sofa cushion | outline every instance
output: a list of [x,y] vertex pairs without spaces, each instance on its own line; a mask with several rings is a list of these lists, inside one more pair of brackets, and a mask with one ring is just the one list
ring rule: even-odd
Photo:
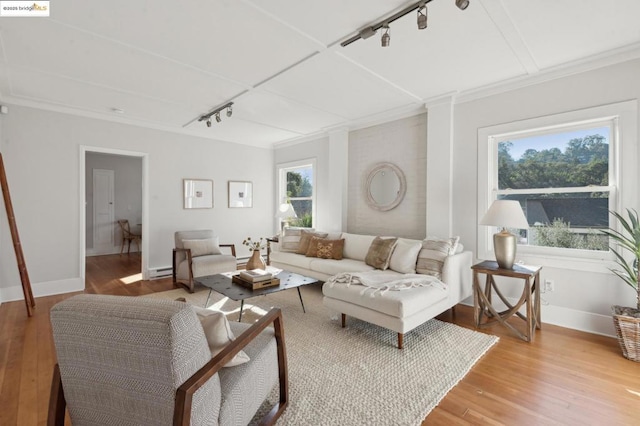
[[343,257],[356,260],[364,261],[368,252],[369,247],[376,236],[342,233],[342,238],[345,239]]
[[218,255],[222,254],[219,245],[219,237],[211,237],[213,238],[199,239],[183,239],[182,241],[184,249],[190,249],[192,257],[195,257],[209,255]]
[[296,253],[306,255],[309,248],[309,245],[311,241],[312,237],[326,238],[328,234],[323,232],[315,232],[307,230],[302,230],[298,246]]
[[400,273],[416,273],[416,264],[418,255],[422,247],[422,242],[399,239],[391,256],[389,264],[389,268]]
[[[346,285],[338,284],[332,285],[325,283],[323,286],[323,292],[324,296],[344,301],[392,316],[398,318],[405,318],[423,310],[435,304],[448,297],[448,292],[437,286],[420,287],[397,291],[386,291],[384,295],[376,294],[373,298],[369,292],[361,293],[366,287],[359,285]],[[382,274],[398,274],[392,271],[388,270],[379,272]],[[390,280],[393,280],[393,275],[390,275]]]
[[285,227],[283,231],[283,235],[280,240],[279,246],[281,251],[290,252],[297,252],[299,246],[299,242],[301,238],[303,230],[308,231],[312,231],[315,229],[311,228]]
[[460,237],[455,237],[443,239],[435,237],[429,237],[422,242],[422,248],[419,252],[416,267],[416,273],[431,275],[442,279],[442,272],[445,260],[450,255],[454,254]]
[[276,262],[286,269],[286,266],[289,265],[304,269],[311,269],[310,264],[314,258],[310,258],[294,253],[285,252],[279,251],[281,252],[272,252],[270,258],[272,262]]
[[398,239],[393,237],[385,237],[385,238],[377,236],[371,243],[365,258],[365,263],[377,269],[384,270],[388,268],[391,255],[397,243]]
[[348,271],[349,272],[361,272],[374,270],[374,268],[364,263],[365,262],[344,258],[341,260],[329,259],[307,258],[312,260],[311,261],[308,269],[328,275],[334,275]]
[[[192,306],[198,317],[203,328],[212,357],[213,357],[223,350],[228,344],[232,342],[235,338],[228,321],[224,313],[217,310],[203,308],[196,306]],[[249,358],[245,352],[241,350],[229,361],[223,367],[233,367],[249,361]]]

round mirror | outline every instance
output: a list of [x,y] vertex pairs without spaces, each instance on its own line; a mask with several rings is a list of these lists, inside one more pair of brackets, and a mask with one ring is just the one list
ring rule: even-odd
[[398,167],[391,163],[380,163],[374,167],[368,174],[364,190],[369,206],[374,209],[381,211],[388,211],[398,206],[404,197],[406,190],[406,182],[404,174]]

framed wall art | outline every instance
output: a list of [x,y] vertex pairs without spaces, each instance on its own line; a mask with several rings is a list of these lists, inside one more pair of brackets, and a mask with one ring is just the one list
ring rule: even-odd
[[183,179],[184,209],[190,209],[213,208],[213,180],[199,179]]
[[252,189],[252,182],[246,181],[228,181],[228,202],[230,208],[248,208],[252,207],[252,200],[253,196]]

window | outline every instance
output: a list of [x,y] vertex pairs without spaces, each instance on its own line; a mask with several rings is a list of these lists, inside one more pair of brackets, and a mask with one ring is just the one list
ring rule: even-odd
[[[482,217],[494,199],[510,199],[519,201],[529,224],[529,230],[511,231],[519,233],[518,257],[533,262],[569,267],[566,259],[611,259],[608,239],[599,231],[610,226],[610,210],[618,211],[625,207],[635,207],[636,199],[631,187],[625,193],[621,187],[621,171],[625,170],[625,181],[635,181],[637,174],[633,165],[638,153],[635,146],[637,113],[636,101],[621,103],[479,129],[478,150],[478,217]],[[493,258],[492,234],[496,232],[495,228],[478,226],[478,257]],[[628,141],[622,152],[624,140]]]
[[609,160],[613,146],[610,142],[616,127],[615,120],[611,119],[602,122],[563,126],[550,131],[534,130],[524,135],[503,135],[493,139],[492,147],[497,153],[497,198],[516,200],[520,202],[530,227],[521,231],[520,245],[608,251],[608,238],[598,231],[609,227],[610,202],[615,206],[614,187],[608,184],[616,180],[610,177],[613,168]]
[[278,169],[279,191],[279,203],[290,203],[296,214],[296,218],[288,222],[290,226],[309,227],[314,227],[315,205],[315,160],[306,160],[300,162],[290,163],[279,165]]

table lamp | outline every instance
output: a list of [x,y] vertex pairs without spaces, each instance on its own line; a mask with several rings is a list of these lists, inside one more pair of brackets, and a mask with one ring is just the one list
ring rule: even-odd
[[284,234],[283,233],[284,224],[289,222],[293,219],[297,217],[296,213],[291,203],[287,202],[282,202],[279,206],[276,212],[275,217],[280,220],[280,235]]
[[489,209],[479,223],[481,225],[502,227],[502,231],[494,234],[493,239],[493,243],[496,260],[500,268],[507,269],[513,269],[513,265],[516,257],[517,241],[516,236],[510,233],[506,228],[528,229],[528,223],[519,202],[515,200],[495,200]]

